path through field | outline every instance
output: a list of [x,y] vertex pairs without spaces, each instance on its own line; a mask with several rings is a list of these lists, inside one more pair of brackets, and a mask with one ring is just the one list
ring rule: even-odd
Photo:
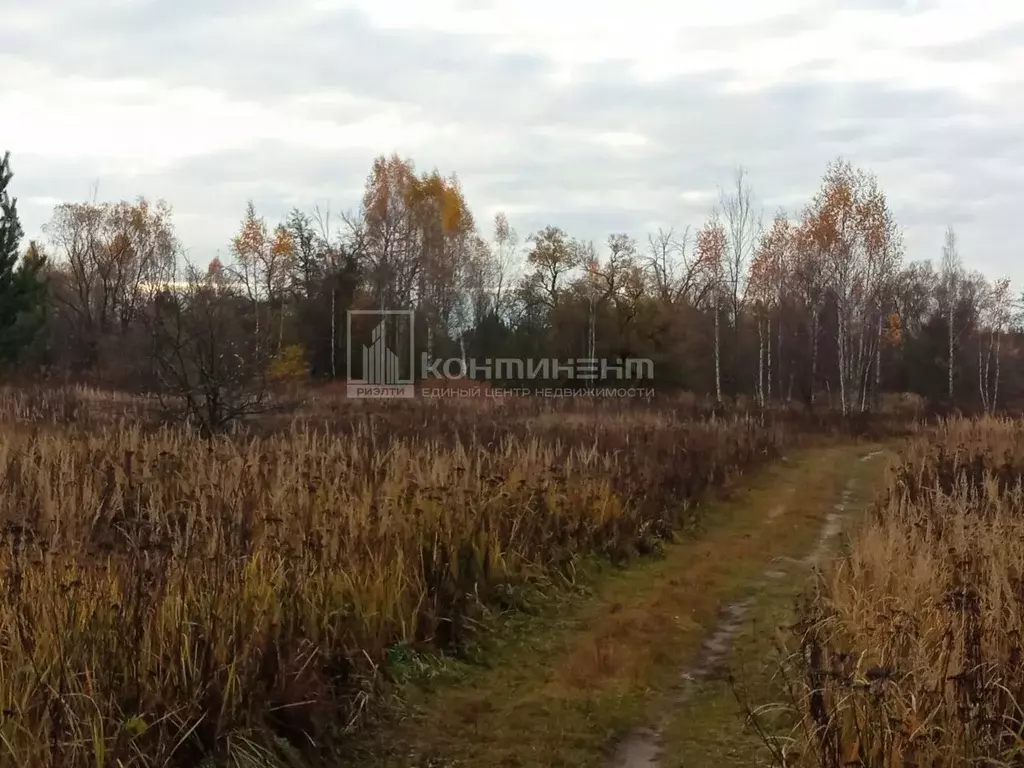
[[786,619],[794,600],[806,586],[813,567],[825,561],[844,525],[854,521],[870,497],[887,461],[881,446],[839,446],[797,454],[747,478],[730,499],[707,505],[705,530],[667,548],[666,556],[601,577],[590,595],[541,620],[493,654],[491,669],[466,672],[419,697],[406,720],[357,764],[430,767],[463,766],[638,768],[667,768],[753,764],[761,754],[759,741],[744,725],[737,698],[724,673],[731,672],[741,693],[756,707],[767,696],[775,627]]

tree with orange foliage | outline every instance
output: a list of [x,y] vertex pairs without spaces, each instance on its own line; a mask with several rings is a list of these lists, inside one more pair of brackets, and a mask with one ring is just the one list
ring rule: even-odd
[[140,198],[133,202],[103,203],[70,203],[58,205],[44,228],[55,256],[54,263],[53,299],[74,330],[75,346],[86,365],[101,363],[108,344],[116,341],[117,346],[110,348],[111,357],[123,355],[123,340],[142,309],[163,286],[173,271],[178,246],[173,227],[170,207],[162,201],[156,203]]
[[412,181],[410,201],[413,209],[418,245],[418,262],[416,296],[417,307],[427,326],[427,353],[432,356],[435,330],[443,336],[460,335],[471,313],[464,289],[474,251],[475,223],[456,176],[444,178],[435,170]]
[[774,218],[770,229],[762,234],[750,265],[747,283],[747,297],[753,304],[758,327],[759,345],[757,391],[759,401],[762,407],[771,399],[772,376],[771,317],[777,314],[779,331],[778,335],[779,353],[781,360],[782,330],[781,306],[784,288],[789,267],[791,243],[791,225],[785,213],[780,210]]
[[[872,184],[872,191],[859,212],[861,218],[860,223],[863,232],[867,271],[863,321],[865,335],[873,320],[874,330],[866,341],[867,351],[862,353],[863,359],[860,364],[865,368],[861,380],[860,404],[861,410],[867,410],[869,392],[873,392],[877,404],[882,388],[882,351],[885,319],[895,305],[897,284],[902,267],[903,247],[902,233],[897,224],[885,196],[876,184]],[[874,361],[874,383],[872,388],[866,368],[871,366],[872,356]]]
[[239,232],[232,238],[231,251],[235,261],[232,270],[232,277],[243,286],[252,310],[255,327],[255,335],[257,339],[261,337],[261,316],[265,304],[266,296],[264,289],[266,282],[263,278],[261,268],[265,261],[263,254],[269,247],[266,221],[257,216],[253,202],[249,200]]
[[411,306],[420,264],[416,251],[417,242],[414,209],[419,192],[415,171],[411,163],[395,154],[390,157],[379,156],[374,161],[366,182],[362,204],[362,218],[365,229],[365,250],[363,256],[375,303],[381,308],[406,308]]
[[720,329],[721,311],[721,301],[723,290],[724,263],[728,244],[728,237],[716,208],[698,232],[696,238],[695,251],[700,270],[708,284],[708,294],[711,300],[711,310],[713,314],[714,330],[714,371],[716,402],[722,403],[721,370],[721,333]]
[[534,278],[539,287],[542,299],[552,311],[557,306],[561,293],[562,283],[566,275],[576,268],[582,265],[582,251],[577,245],[561,228],[549,226],[530,235],[528,241],[531,247],[526,257],[527,263],[535,268]]
[[268,299],[272,308],[276,305],[278,316],[278,325],[276,353],[280,354],[284,346],[284,330],[289,296],[292,287],[291,281],[297,256],[296,244],[291,232],[284,224],[275,227],[273,236],[266,252],[266,260],[263,265]]
[[804,314],[808,329],[809,359],[808,400],[812,406],[816,404],[818,389],[818,364],[821,335],[820,330],[822,313],[828,288],[827,274],[820,244],[814,236],[814,216],[809,207],[802,213],[802,218],[791,234],[793,252],[791,268],[792,277],[791,286],[792,294]]
[[902,343],[903,337],[902,321],[899,312],[895,311],[889,314],[886,319],[883,333],[885,342],[892,346],[898,346]]
[[838,160],[830,164],[823,179],[822,187],[805,213],[802,236],[806,239],[807,252],[819,257],[836,305],[836,342],[840,404],[844,415],[859,405],[861,411],[867,408],[871,363],[875,362],[878,371],[885,293],[899,266],[902,255],[900,235],[875,177],[854,167],[846,161]]
[[418,175],[412,162],[394,155],[377,157],[366,182],[362,210],[364,233],[362,255],[374,303],[381,308],[414,308],[425,324],[427,353],[432,356],[435,331],[446,337],[461,331],[471,313],[464,288],[472,270],[471,261],[477,257],[475,223],[456,175],[444,177],[436,170]]
[[273,313],[276,312],[276,350],[280,350],[283,346],[284,324],[286,305],[296,258],[296,246],[291,231],[284,225],[279,225],[270,233],[264,218],[257,216],[253,202],[249,201],[239,231],[232,240],[232,252],[235,262],[232,275],[243,287],[251,305],[255,320],[256,336],[260,335],[260,316],[266,314],[266,324],[274,325]]

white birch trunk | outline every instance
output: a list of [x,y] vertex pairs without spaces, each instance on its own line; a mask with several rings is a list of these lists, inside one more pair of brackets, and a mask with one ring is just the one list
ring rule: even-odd
[[720,404],[722,401],[721,378],[720,351],[720,322],[719,299],[716,292],[714,303],[714,343],[715,377],[716,401]]
[[[951,401],[953,397],[954,377],[954,346],[955,342],[954,331],[954,312],[952,307],[948,313],[948,374],[948,397]],[[951,306],[953,302],[950,297]]]
[[759,350],[758,353],[758,366],[757,397],[759,405],[763,410],[765,404],[765,352],[764,329],[764,321],[759,317],[758,322]]
[[985,373],[983,363],[983,354],[981,338],[979,336],[978,345],[978,382],[980,399],[984,412],[988,413],[987,391],[987,387],[985,379]]
[[881,383],[881,352],[883,344],[883,318],[881,312],[878,319],[876,342],[875,375],[875,386],[874,395],[876,407],[880,401],[882,392]]
[[1000,380],[1001,368],[1001,333],[997,333],[996,339],[995,360],[995,376],[992,399],[991,403],[992,413],[996,411]]
[[336,302],[336,288],[332,287],[331,298],[331,350],[330,354],[331,374],[332,379],[337,379],[336,362],[337,337]]
[[812,320],[811,332],[812,338],[811,371],[811,402],[812,406],[816,403],[817,364],[818,352],[818,322],[817,311],[815,308]]
[[841,407],[841,411],[844,416],[847,414],[846,375],[847,360],[845,320],[840,311],[840,316],[837,323],[837,339],[838,361]]

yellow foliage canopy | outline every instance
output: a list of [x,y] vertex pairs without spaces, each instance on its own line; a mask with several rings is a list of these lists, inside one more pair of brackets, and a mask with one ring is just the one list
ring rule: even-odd
[[272,382],[280,384],[294,384],[306,381],[309,375],[308,367],[306,361],[306,351],[303,345],[299,344],[285,346],[274,358],[269,365],[267,373],[268,377]]
[[891,345],[895,346],[900,344],[902,340],[902,329],[900,316],[897,312],[893,312],[887,317],[883,333],[886,342]]
[[444,236],[457,236],[470,233],[474,228],[474,222],[456,175],[445,179],[437,170],[417,176],[412,161],[393,156],[376,158],[367,180],[364,195],[364,205],[371,231],[384,222],[402,220],[424,232],[436,232]]

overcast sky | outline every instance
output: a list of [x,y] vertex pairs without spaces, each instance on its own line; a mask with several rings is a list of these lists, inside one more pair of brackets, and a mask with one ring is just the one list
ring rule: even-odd
[[0,0],[0,151],[10,148],[21,215],[28,235],[36,237],[56,202],[93,199],[164,198],[172,205],[179,238],[197,262],[225,250],[250,198],[272,223],[292,208],[329,204],[336,211],[354,207],[375,154],[397,152],[423,170],[457,171],[473,211],[485,230],[496,210],[505,210],[521,237],[547,224],[602,242],[611,231],[626,231],[642,240],[659,226],[698,226],[737,165],[743,164],[768,217],[779,205],[797,209],[815,192],[826,163],[840,154],[877,174],[905,231],[908,259],[938,257],[946,224],[955,225],[966,263],[989,274],[1007,274],[1024,288],[1024,249],[1018,225],[1024,194],[1024,3],[1007,0],[687,0],[683,2],[587,0],[289,0],[101,0]]

